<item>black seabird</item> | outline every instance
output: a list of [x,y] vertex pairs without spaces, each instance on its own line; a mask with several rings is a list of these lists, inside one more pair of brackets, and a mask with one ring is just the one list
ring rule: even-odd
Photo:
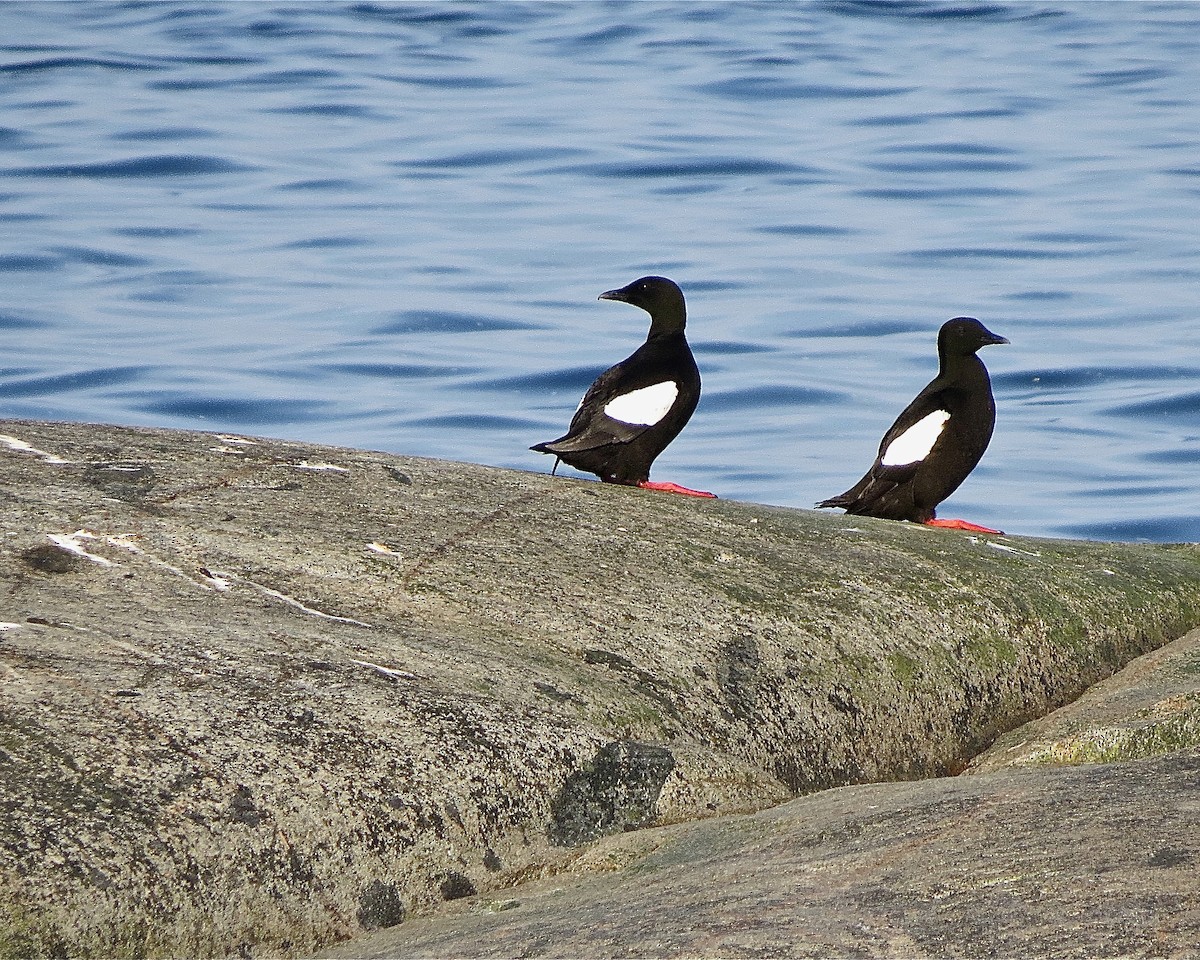
[[900,415],[882,439],[874,464],[859,482],[843,494],[820,502],[817,507],[842,507],[849,513],[989,533],[1001,532],[960,520],[936,520],[935,508],[959,487],[983,456],[992,435],[996,414],[989,376],[976,351],[985,345],[1010,343],[1007,339],[990,332],[977,319],[961,317],[945,322],[938,334],[939,372]]
[[715,495],[670,483],[649,481],[649,471],[654,460],[683,429],[696,408],[702,390],[699,372],[685,336],[686,310],[684,294],[672,280],[647,275],[620,289],[603,292],[598,299],[625,301],[650,313],[652,323],[645,343],[629,357],[602,373],[589,387],[564,437],[532,446],[533,451],[552,454],[577,469],[597,474],[602,481],[703,497]]

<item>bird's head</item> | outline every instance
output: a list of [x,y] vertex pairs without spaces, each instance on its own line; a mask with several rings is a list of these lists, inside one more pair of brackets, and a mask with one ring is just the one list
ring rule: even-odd
[[622,301],[639,307],[649,313],[652,319],[650,336],[677,332],[683,330],[686,322],[686,309],[684,296],[679,286],[669,279],[657,276],[647,276],[636,280],[624,287],[604,292],[597,299]]
[[944,359],[951,357],[965,357],[973,354],[983,346],[997,344],[1008,344],[1009,340],[990,331],[976,319],[968,317],[958,317],[948,321],[941,327],[938,337],[938,353]]

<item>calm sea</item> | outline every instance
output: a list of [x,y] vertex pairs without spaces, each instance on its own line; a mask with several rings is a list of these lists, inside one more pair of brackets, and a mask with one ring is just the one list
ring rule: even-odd
[[1200,540],[1200,5],[1188,3],[684,3],[0,3],[0,415],[257,433],[548,472],[552,461],[525,448],[561,433],[589,380],[642,342],[646,315],[596,295],[649,272],[669,275],[684,287],[705,392],[693,422],[656,465],[654,476],[712,490],[724,497],[802,507],[847,488],[870,462],[883,429],[935,372],[935,331],[950,316],[974,315],[1013,344],[984,350],[997,393],[998,429],[984,462],[942,511],[1024,534],[1136,540]]

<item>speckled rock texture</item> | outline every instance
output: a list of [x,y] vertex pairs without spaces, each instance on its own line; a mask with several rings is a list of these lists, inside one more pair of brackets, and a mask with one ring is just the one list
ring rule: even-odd
[[591,852],[591,873],[555,877],[489,897],[448,904],[437,914],[321,952],[324,958],[553,957],[1072,958],[1196,958],[1200,950],[1200,751],[1129,763],[999,772],[918,782],[862,785],[828,790],[761,812],[607,838]]
[[86,425],[0,421],[0,597],[0,955],[208,956],[302,954],[455,901],[577,866],[600,838],[639,828],[762,809],[801,793],[849,784],[956,773],[999,735],[1074,699],[1085,688],[1200,623],[1200,551],[1192,547],[1109,545],[976,536],[882,521],[656,494],[537,474],[244,437]]
[[762,812],[602,838],[555,878],[455,902],[434,915],[321,951],[327,959],[392,957],[901,957],[1200,958],[1200,750],[1194,712],[1200,693],[1200,629],[1143,657],[1086,691],[1078,700],[1003,736],[960,777],[833,789]]

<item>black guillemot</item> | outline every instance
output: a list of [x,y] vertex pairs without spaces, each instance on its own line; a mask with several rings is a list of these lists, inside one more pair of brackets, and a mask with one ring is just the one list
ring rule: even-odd
[[939,372],[898,417],[882,439],[876,459],[866,475],[847,492],[818,503],[817,507],[843,507],[847,513],[990,533],[1001,532],[961,520],[936,520],[935,508],[958,488],[984,455],[995,424],[995,408],[988,371],[975,352],[985,345],[1010,343],[1007,339],[990,332],[977,319],[961,317],[945,322],[938,334]]
[[695,411],[701,392],[700,374],[685,337],[686,309],[684,296],[678,285],[664,277],[646,276],[619,289],[603,292],[598,299],[623,301],[649,312],[652,323],[645,343],[629,357],[602,373],[587,390],[564,437],[532,446],[531,450],[550,454],[580,470],[598,475],[601,481],[702,497],[715,495],[670,483],[649,481],[651,463],[676,438]]

